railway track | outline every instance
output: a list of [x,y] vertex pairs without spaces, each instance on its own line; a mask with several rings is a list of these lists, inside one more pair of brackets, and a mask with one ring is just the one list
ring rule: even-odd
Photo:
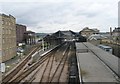
[[12,77],[13,78],[21,69],[22,68],[23,68],[26,63],[31,59],[32,54],[33,54],[41,47],[39,46],[36,47],[31,51],[32,52],[28,54],[25,59],[21,60],[23,61],[21,62],[13,69],[3,77],[2,82],[4,83],[9,81],[9,79],[10,81]]
[[[58,63],[55,62],[55,58],[58,53],[54,54],[56,53],[52,53],[49,57],[44,63],[44,69],[40,69],[40,73],[41,72],[43,73],[39,75],[39,77],[38,82],[41,83],[46,82],[50,83],[54,81],[51,81],[56,78],[57,78],[56,83],[57,81],[58,83],[62,72],[64,68],[65,62],[66,64],[67,59],[63,59],[69,56],[65,55],[68,53],[69,48],[69,44],[67,44],[67,45],[60,48],[59,51],[61,51],[61,49],[65,49],[64,54]],[[35,76],[34,78],[31,82],[30,80],[31,83],[30,84],[36,81],[33,80],[35,80]],[[57,49],[56,52],[58,51]],[[57,77],[56,76],[57,73]]]
[[[18,82],[17,83],[21,81],[22,80],[33,71],[46,60],[47,60],[48,57],[51,53],[52,52],[48,53],[44,56],[43,56],[39,59],[40,60],[30,66],[28,69],[22,70],[22,72],[18,75],[17,76],[15,75],[17,77],[12,77],[12,79],[7,82],[12,82],[10,83],[14,82]],[[54,49],[53,49],[54,51],[57,47]],[[47,56],[46,57],[46,55],[47,55]]]
[[70,44],[69,43],[65,50],[65,52],[62,57],[58,65],[55,70],[55,71],[52,76],[50,80],[49,79],[50,84],[52,82],[59,82],[60,80],[61,75],[63,70],[68,57],[69,49]]
[[[59,82],[59,83],[63,81],[66,82],[68,82],[68,76],[69,78],[68,71],[69,73],[68,68],[68,60],[71,54],[71,53],[73,46],[72,47],[71,42],[66,42],[62,44],[55,48],[49,52],[45,54],[39,59],[34,63],[28,67],[24,68],[26,67],[20,69],[19,67],[19,69],[22,71],[18,73],[20,74],[13,75],[7,82],[3,82],[2,84],[6,84],[8,83],[12,84],[14,83],[21,84],[28,83],[26,84],[31,84],[36,82],[40,84],[48,82],[47,83]],[[36,51],[38,49],[37,47]]]
[[75,43],[73,43],[71,49],[72,52],[71,53],[69,60],[69,84],[80,84],[79,81],[80,81],[79,76],[79,72],[80,72],[78,68],[80,66],[78,65],[79,63],[77,65],[77,59],[76,52],[76,48]]
[[[50,52],[41,57],[39,60],[27,68],[26,69],[22,69],[22,72],[20,73],[16,76],[15,77],[15,72],[11,79],[9,77],[9,80],[7,80],[7,83],[4,79],[3,84],[8,83],[8,82],[12,84],[13,83],[23,83],[28,82],[26,83],[31,84],[36,80],[36,75],[37,77],[38,73],[42,72],[41,77],[40,79],[39,77],[39,81],[40,83],[44,82],[48,82],[50,83],[55,82],[59,82],[61,77],[61,75],[67,62],[67,60],[70,54],[70,45],[69,41],[68,43],[63,43],[63,45],[58,47],[54,49]],[[60,53],[62,52],[62,54],[60,54],[61,59],[58,59],[60,60],[56,62],[56,58],[58,54],[58,51],[62,51]],[[35,49],[36,50],[39,48]]]

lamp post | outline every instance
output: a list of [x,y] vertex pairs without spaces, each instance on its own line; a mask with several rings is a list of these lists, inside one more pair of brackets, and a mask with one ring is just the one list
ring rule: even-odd
[[100,44],[102,44],[102,37],[100,33]]
[[42,39],[42,40],[43,52],[45,48],[44,47],[44,39]]
[[117,43],[118,39],[116,35],[115,40],[115,47],[114,51],[115,49],[114,53],[118,58],[118,47]]
[[117,36],[116,40],[117,52],[117,56],[120,57],[119,48],[119,37]]

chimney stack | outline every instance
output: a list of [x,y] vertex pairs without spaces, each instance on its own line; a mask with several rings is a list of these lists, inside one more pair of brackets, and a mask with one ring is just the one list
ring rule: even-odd
[[112,37],[112,27],[110,27],[110,34]]

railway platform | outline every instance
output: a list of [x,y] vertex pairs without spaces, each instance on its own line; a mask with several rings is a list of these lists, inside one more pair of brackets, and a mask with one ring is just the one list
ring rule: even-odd
[[78,66],[79,76],[80,82],[86,83],[91,82],[107,82],[115,84],[118,83],[118,84],[120,83],[119,80],[119,76],[118,61],[120,59],[115,56],[95,46],[90,43],[86,42],[82,43],[76,43],[76,53]]

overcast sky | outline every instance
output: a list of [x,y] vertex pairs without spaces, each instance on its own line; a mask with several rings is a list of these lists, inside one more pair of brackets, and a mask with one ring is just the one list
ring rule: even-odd
[[104,31],[108,32],[110,27],[114,27],[113,28],[118,26],[118,1],[120,0],[12,0],[12,2],[7,2],[10,0],[0,0],[0,13],[10,14],[14,16],[16,18],[16,22],[19,24],[23,24],[27,26],[28,30],[31,30],[37,32],[46,33],[50,33],[55,32],[59,30],[72,30],[76,32],[78,32],[84,28],[84,27],[97,28],[102,32]]

